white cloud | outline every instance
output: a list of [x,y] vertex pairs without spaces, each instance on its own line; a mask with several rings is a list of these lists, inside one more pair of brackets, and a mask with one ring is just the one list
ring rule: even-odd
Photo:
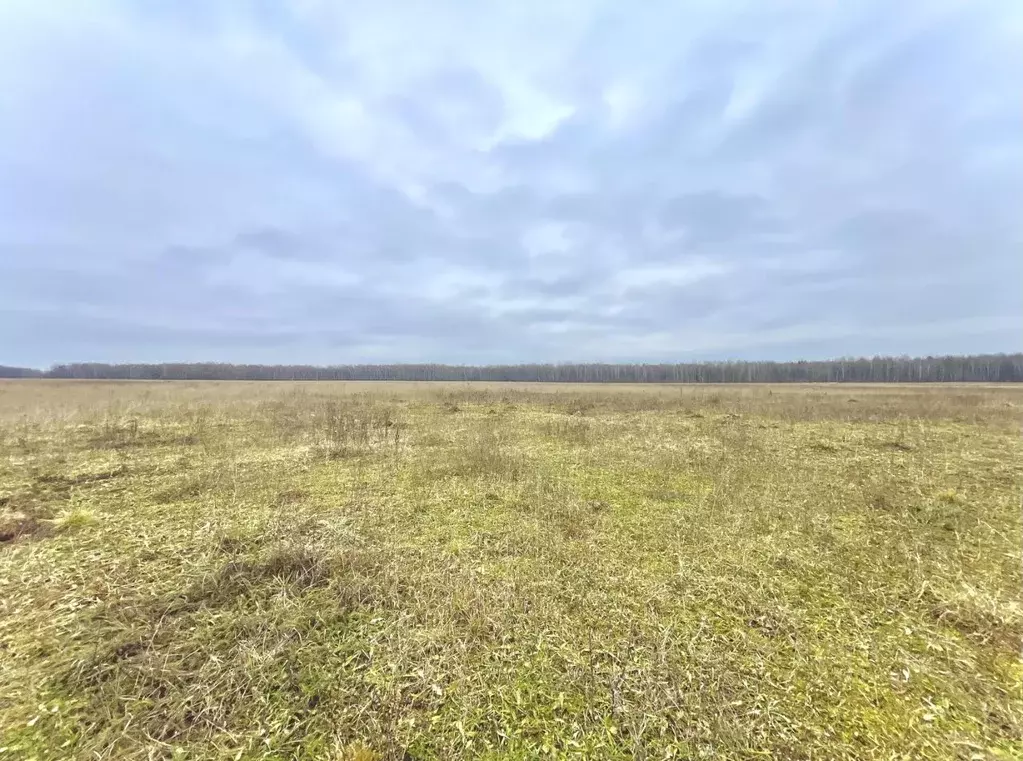
[[692,285],[708,279],[725,275],[731,271],[731,266],[725,263],[705,260],[696,260],[688,262],[670,265],[645,267],[626,269],[617,274],[615,281],[618,286],[623,289],[636,288],[641,289],[653,286],[674,286],[683,287]]
[[569,225],[560,222],[550,221],[541,221],[522,232],[521,241],[522,247],[527,254],[532,257],[563,254],[573,250],[574,244]]
[[[299,341],[313,361],[334,361],[339,350],[374,358],[476,360],[667,358],[693,352],[788,356],[880,350],[963,351],[1015,346],[1014,323],[1023,311],[1020,206],[1023,201],[1023,142],[1017,112],[1023,30],[1019,8],[996,0],[762,4],[752,1],[626,4],[599,1],[391,4],[311,0],[269,5],[230,0],[156,6],[115,0],[69,6],[11,0],[0,5],[0,298],[8,311],[0,339],[17,354],[0,360],[45,363],[87,344],[110,358],[134,359],[146,347],[240,359],[266,336]],[[53,325],[27,337],[14,328],[40,313]]]

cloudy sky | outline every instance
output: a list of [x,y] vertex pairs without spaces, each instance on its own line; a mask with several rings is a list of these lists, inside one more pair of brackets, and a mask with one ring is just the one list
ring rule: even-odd
[[1023,5],[1015,0],[793,1],[452,0],[122,1],[56,2],[5,0],[0,5],[0,363],[44,366],[57,361],[202,360],[329,363],[385,361],[488,362],[830,357],[853,354],[1018,351],[1023,331]]

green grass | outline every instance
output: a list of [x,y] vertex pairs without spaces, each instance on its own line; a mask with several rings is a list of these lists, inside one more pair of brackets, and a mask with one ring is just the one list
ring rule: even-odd
[[911,758],[1023,758],[1023,702],[1020,485],[1023,472],[1019,387],[592,387],[326,384],[0,383],[0,758],[430,759]]

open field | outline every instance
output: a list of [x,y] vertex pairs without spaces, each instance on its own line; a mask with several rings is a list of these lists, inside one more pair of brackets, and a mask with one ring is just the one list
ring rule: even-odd
[[300,758],[350,761],[567,758],[986,759],[1023,757],[1023,605],[1020,597],[1023,386],[597,386],[593,385],[0,381],[0,759]]

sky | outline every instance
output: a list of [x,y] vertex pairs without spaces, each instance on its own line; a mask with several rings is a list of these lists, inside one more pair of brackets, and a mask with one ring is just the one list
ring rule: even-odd
[[61,361],[214,361],[271,363],[657,361],[824,358],[853,355],[1020,351],[1023,316],[1023,4],[1014,0],[713,1],[525,0],[400,2],[384,0],[93,0],[75,3],[4,0],[0,5],[0,363],[42,367]]

